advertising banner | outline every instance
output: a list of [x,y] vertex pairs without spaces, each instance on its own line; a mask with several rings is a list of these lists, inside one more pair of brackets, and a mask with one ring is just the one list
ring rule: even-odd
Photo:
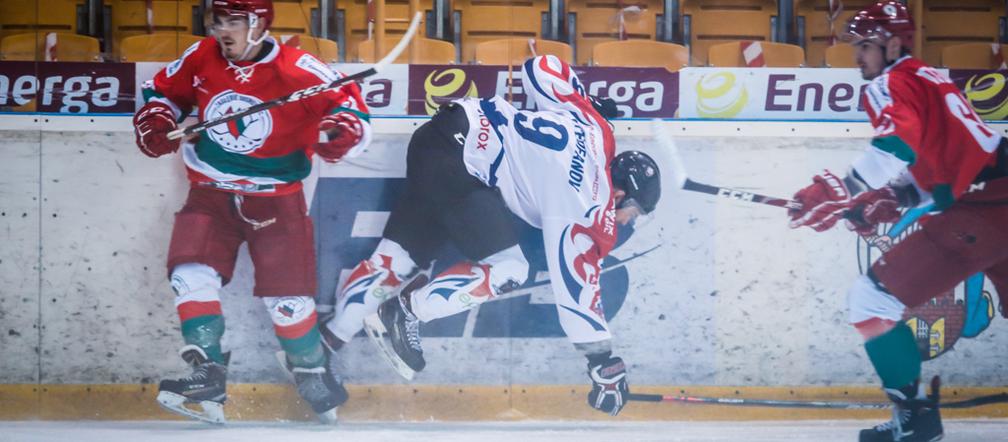
[[1008,120],[1008,88],[1005,87],[1007,71],[973,70],[950,70],[950,77],[963,92],[964,96],[980,117],[985,120]]
[[[530,109],[535,106],[524,92],[521,69],[508,70],[507,66],[412,65],[409,70],[409,101],[407,110],[410,115],[432,115],[442,103],[463,97],[488,97],[494,95],[506,97],[519,109]],[[674,116],[678,99],[677,73],[671,73],[663,68],[625,68],[575,67],[574,69],[590,94],[609,97],[616,101],[620,118],[653,118]]]
[[135,83],[135,68],[133,63],[51,62],[11,61],[0,61],[0,112],[42,112],[78,114],[83,113],[132,113],[134,109]]
[[682,118],[724,119],[797,120],[868,120],[859,104],[861,93],[867,83],[856,69],[696,68],[687,68],[680,71],[680,103],[678,116]]

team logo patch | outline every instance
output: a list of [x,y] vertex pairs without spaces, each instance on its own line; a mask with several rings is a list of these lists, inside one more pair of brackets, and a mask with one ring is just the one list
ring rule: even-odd
[[[222,124],[210,128],[206,131],[212,141],[220,146],[226,151],[243,154],[251,153],[264,145],[266,140],[272,132],[273,122],[270,112],[265,110]],[[204,120],[213,120],[235,112],[239,112],[263,102],[258,98],[229,90],[220,93],[211,100],[204,113]]]
[[274,317],[280,319],[277,321],[279,325],[289,325],[305,317],[305,310],[307,306],[305,301],[299,297],[291,297],[283,300],[276,304],[275,309],[276,313]]

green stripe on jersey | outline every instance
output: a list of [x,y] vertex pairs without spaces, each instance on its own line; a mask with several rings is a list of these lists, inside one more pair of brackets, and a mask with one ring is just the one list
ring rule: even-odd
[[938,184],[933,187],[932,196],[935,203],[935,209],[941,211],[946,209],[954,203],[954,198],[951,186],[947,184]]
[[360,111],[352,108],[346,107],[341,107],[331,111],[329,114],[333,115],[337,114],[341,112],[349,112],[355,114],[359,118],[364,121],[369,122],[370,118],[369,114]]
[[288,183],[302,180],[309,175],[311,168],[311,162],[304,152],[299,150],[283,156],[266,158],[258,158],[226,151],[207,137],[203,136],[194,148],[198,158],[218,170],[224,173],[246,177],[260,177],[271,178]]
[[891,154],[910,165],[914,164],[916,160],[916,154],[912,148],[896,135],[879,137],[873,139],[871,143],[874,147]]

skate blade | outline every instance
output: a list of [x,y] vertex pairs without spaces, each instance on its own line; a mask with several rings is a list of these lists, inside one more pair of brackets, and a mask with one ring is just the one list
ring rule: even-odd
[[218,425],[226,423],[223,411],[223,405],[219,403],[211,401],[203,401],[197,402],[202,409],[202,412],[185,407],[186,399],[184,396],[172,392],[162,391],[157,395],[157,400],[160,405],[168,411],[191,418],[204,422]]
[[334,408],[322,413],[318,413],[317,416],[320,422],[324,425],[336,425],[338,422],[338,412],[337,414],[338,407],[334,407]]
[[372,314],[364,319],[364,329],[371,340],[380,351],[385,360],[394,368],[396,372],[406,380],[410,381],[414,378],[415,372],[396,354],[389,341],[383,336],[387,334],[387,330],[377,314]]

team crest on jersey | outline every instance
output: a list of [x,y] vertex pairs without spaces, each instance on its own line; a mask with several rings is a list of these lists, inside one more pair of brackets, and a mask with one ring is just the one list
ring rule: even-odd
[[[245,154],[252,152],[263,146],[273,129],[273,120],[269,111],[262,111],[230,122],[212,127],[206,131],[212,141],[230,152]],[[241,94],[229,90],[221,93],[214,97],[206,107],[204,115],[205,120],[213,120],[234,112],[241,111],[262,103],[260,99],[253,96]]]

